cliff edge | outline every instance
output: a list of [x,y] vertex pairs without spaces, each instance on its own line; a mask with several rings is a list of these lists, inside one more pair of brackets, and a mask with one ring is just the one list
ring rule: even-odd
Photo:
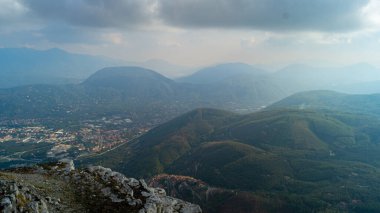
[[75,169],[72,161],[68,160],[64,160],[57,163],[44,164],[29,168],[19,168],[10,170],[0,171],[0,210],[3,212],[39,212],[43,213],[56,212],[110,212],[165,213],[198,213],[202,212],[199,206],[166,195],[165,189],[148,187],[144,180],[137,180],[133,178],[128,178],[121,174],[110,169],[99,166],[93,166],[83,169]]

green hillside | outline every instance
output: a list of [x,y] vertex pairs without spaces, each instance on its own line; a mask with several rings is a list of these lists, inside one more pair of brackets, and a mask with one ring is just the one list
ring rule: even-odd
[[[213,109],[200,109],[190,112],[152,130],[135,141],[102,155],[88,159],[82,159],[82,164],[102,164],[124,173],[142,177],[150,177],[157,174],[164,173],[191,176],[214,186],[241,191],[264,192],[266,198],[276,195],[275,202],[289,202],[291,210],[301,212],[313,209],[328,210],[363,210],[378,209],[376,202],[380,197],[376,189],[370,190],[368,186],[380,186],[380,158],[378,154],[380,150],[380,121],[375,118],[351,113],[338,113],[331,111],[319,112],[308,110],[287,109],[263,111],[247,115],[241,115]],[[347,205],[343,208],[338,205],[343,202]]]
[[286,98],[273,104],[269,107],[270,109],[279,108],[312,109],[318,110],[322,109],[329,110],[333,110],[343,112],[350,112],[354,113],[376,115],[377,117],[380,113],[380,94],[358,94],[356,95],[340,93],[324,90],[319,91],[313,91],[303,92],[297,93]]
[[245,144],[231,141],[220,141],[218,142],[208,142],[204,143],[199,147],[195,149],[174,163],[168,170],[169,173],[186,175],[198,178],[213,185],[222,186],[234,189],[238,188],[246,190],[262,190],[272,188],[281,183],[282,177],[291,175],[291,169],[287,162],[285,162],[277,155],[256,148]]
[[121,171],[128,173],[133,173],[137,176],[143,177],[147,177],[164,172],[165,168],[185,154],[202,143],[205,137],[214,132],[217,127],[231,120],[235,119],[236,115],[226,111],[210,109],[198,109],[176,118],[165,124],[161,125],[139,138],[131,145],[127,144],[119,148],[93,159],[85,160],[88,162],[93,162],[100,163],[104,165],[112,165],[113,168],[117,168]]
[[355,158],[348,153],[354,149],[362,149],[377,146],[380,136],[375,130],[380,128],[379,120],[342,113],[335,114],[301,110],[279,110],[263,111],[247,115],[241,115],[213,109],[198,109],[176,118],[148,132],[132,144],[110,152],[100,158],[102,162],[111,164],[115,161],[109,160],[120,155],[114,152],[123,153],[123,148],[131,149],[133,154],[122,160],[124,167],[123,172],[137,174],[141,176],[149,176],[166,171],[167,166],[173,166],[179,159],[208,147],[203,145],[213,142],[229,141],[229,146],[233,142],[236,146],[244,144],[255,149],[283,156],[302,157],[306,156],[311,159],[328,158],[333,153],[338,152],[343,154],[336,157]]

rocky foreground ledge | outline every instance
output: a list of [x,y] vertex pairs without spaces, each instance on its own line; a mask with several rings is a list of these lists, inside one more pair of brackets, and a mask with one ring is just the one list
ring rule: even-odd
[[0,172],[0,210],[3,212],[39,212],[43,213],[54,212],[127,212],[150,213],[195,213],[202,212],[199,206],[172,197],[166,196],[165,189],[148,187],[144,180],[137,180],[133,178],[128,178],[121,174],[110,169],[99,166],[92,166],[85,169],[75,169],[72,161],[67,160],[52,164],[47,164],[36,166],[32,168],[21,168],[10,170]]

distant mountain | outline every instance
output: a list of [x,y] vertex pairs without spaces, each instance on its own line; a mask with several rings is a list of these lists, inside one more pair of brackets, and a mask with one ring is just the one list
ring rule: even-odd
[[59,84],[76,83],[88,77],[97,70],[106,66],[117,65],[121,63],[113,60],[95,56],[69,53],[60,49],[39,50],[24,48],[0,48],[0,65],[1,69],[0,74],[0,88],[5,88],[25,85],[38,84]]
[[222,64],[211,67],[205,68],[189,76],[182,78],[176,80],[180,82],[184,82],[204,87],[207,89],[203,93],[207,100],[218,100],[218,106],[224,102],[226,104],[230,103],[233,108],[245,111],[252,111],[278,100],[289,95],[287,88],[283,87],[280,82],[273,81],[267,72],[263,70],[255,68],[250,65],[239,63],[231,63],[227,64]]
[[265,75],[266,73],[264,70],[258,69],[250,65],[242,63],[229,63],[225,64],[220,64],[215,66],[204,68],[188,76],[181,78],[177,79],[178,81],[183,82],[198,84],[203,84],[218,83],[222,81],[225,81],[232,77],[244,75],[255,76],[255,77]]
[[170,78],[179,78],[187,75],[193,72],[195,68],[183,66],[175,64],[173,64],[167,61],[160,59],[152,59],[142,62],[127,62],[126,65],[131,66],[136,66],[154,70],[163,75]]
[[[229,64],[223,64],[205,68],[189,76],[178,79],[176,80],[180,82],[185,82],[202,86],[206,85],[207,92],[202,93],[210,100],[219,100],[224,102],[241,103],[245,106],[255,106],[258,109],[288,96],[294,93],[311,90],[334,90],[346,92],[360,93],[364,94],[379,91],[375,83],[377,78],[380,82],[380,70],[368,64],[362,63],[344,67],[316,67],[299,64],[290,65],[274,73],[270,73],[260,69],[257,69],[249,65],[240,63],[231,63]],[[234,108],[237,109],[242,105],[235,105]],[[250,111],[242,107],[242,111]]]
[[303,92],[292,95],[284,99],[269,106],[269,108],[285,108],[308,109],[312,109],[316,110],[320,109],[354,113],[367,114],[375,116],[380,116],[380,94],[364,94],[358,95],[347,94],[330,91],[309,91],[307,92]]
[[212,96],[227,96],[231,99],[240,100],[249,100],[252,96],[256,100],[263,100],[261,104],[272,102],[283,98],[294,93],[311,90],[335,90],[345,92],[366,94],[380,91],[375,83],[380,80],[380,70],[368,64],[363,63],[342,67],[317,67],[301,64],[296,64],[290,65],[276,72],[272,73],[241,63],[231,63],[227,64],[222,64],[202,69],[191,75],[177,79],[177,81],[201,85],[207,85],[214,88],[210,94]]
[[370,81],[359,83],[350,84],[339,86],[334,88],[334,90],[347,93],[356,94],[367,94],[380,93],[380,80],[376,81]]
[[82,85],[87,87],[104,88],[111,88],[123,93],[126,98],[144,99],[151,98],[155,99],[170,98],[174,99],[178,96],[179,85],[175,82],[151,70],[146,69],[138,67],[112,67],[110,68],[105,68],[98,71],[82,83]]
[[[59,49],[39,50],[24,48],[0,48],[0,64],[2,68],[0,72],[0,88],[5,88],[37,84],[58,84],[79,83],[101,68],[127,64],[156,70],[160,73],[173,78],[177,77],[176,81],[183,83],[209,85],[213,87],[208,95],[217,97],[221,102],[234,98],[233,102],[240,100],[263,100],[259,105],[266,105],[271,102],[276,101],[293,93],[307,90],[326,89],[331,89],[345,92],[364,93],[379,92],[378,88],[369,82],[380,81],[380,70],[365,63],[343,67],[329,68],[321,68],[304,65],[291,65],[275,73],[271,73],[244,63],[226,63],[204,68],[188,76],[181,77],[193,71],[188,68],[171,64],[162,60],[151,60],[139,63],[118,61],[101,57],[70,53]],[[224,100],[223,96],[230,96]]]
[[[32,85],[0,90],[0,115],[4,118],[19,117],[17,118],[70,117],[106,114],[134,114],[138,117],[163,117],[167,120],[187,111],[199,107],[216,107],[237,112],[251,112],[265,107],[291,94],[292,88],[296,91],[300,90],[295,82],[279,79],[270,74],[264,74],[243,69],[234,75],[217,80],[202,84],[179,82],[169,79],[151,70],[139,67],[108,67],[100,70],[79,84],[63,85],[56,86],[52,85]],[[377,114],[376,101],[368,102],[377,95],[368,98],[357,96],[353,101],[348,100],[340,105],[346,107],[350,104],[358,110],[362,108]],[[315,102],[323,106],[327,106],[332,103],[339,104],[339,97],[333,96],[325,101],[319,99],[313,95],[305,95],[308,99],[317,98]],[[308,104],[303,100],[301,104]],[[231,71],[222,71],[227,74]]]
[[233,108],[225,108],[228,109],[240,109],[244,112],[251,112],[255,110],[260,109],[264,107],[269,104],[279,100],[291,94],[286,87],[284,87],[281,83],[274,81],[270,77],[264,76],[259,77],[250,75],[236,75],[216,83],[206,85],[207,91],[202,94],[208,97],[208,100],[222,100],[219,104],[226,103],[231,103],[236,106]]
[[134,114],[138,117],[159,117],[172,118],[189,110],[200,107],[216,107],[238,111],[252,111],[280,99],[284,94],[281,88],[271,85],[270,81],[263,79],[259,80],[236,77],[234,81],[209,85],[204,85],[176,82],[148,69],[137,67],[108,67],[100,70],[79,84],[61,85],[31,85],[0,90],[0,115],[4,118],[28,118],[93,116],[108,114]]
[[133,115],[136,120],[142,119],[165,118],[170,118],[190,109],[193,106],[199,103],[195,98],[194,102],[191,97],[192,93],[188,87],[179,85],[175,82],[155,72],[143,68],[133,67],[114,67],[100,70],[91,76],[81,84],[63,85],[34,85],[4,89],[0,89],[0,114],[3,119],[8,118],[73,118],[90,117],[114,114],[125,114],[129,116]]
[[342,87],[348,88],[349,85],[371,81],[380,80],[380,70],[368,64],[362,63],[349,66],[341,67],[316,67],[300,64],[290,65],[278,71],[272,75],[272,78],[282,82],[283,86],[293,92],[298,92],[308,90],[317,90],[338,89]]
[[[317,208],[323,211],[359,209],[361,212],[380,208],[370,204],[380,198],[377,190],[373,191],[373,186],[380,187],[380,159],[378,155],[380,151],[380,120],[372,117],[358,114],[331,111],[317,112],[306,110],[269,110],[246,115],[240,115],[213,109],[199,109],[185,114],[156,128],[134,141],[102,155],[81,160],[83,164],[99,164],[109,166],[118,171],[142,177],[149,177],[162,173],[190,176],[201,180],[210,185],[231,190],[251,192],[253,197],[260,197],[262,201],[266,199],[281,206],[276,209],[286,209],[290,212],[307,212]],[[362,189],[371,185],[371,192]],[[341,201],[347,203],[344,207],[340,206]],[[345,187],[349,187],[350,193],[346,193]],[[360,203],[352,203],[352,200],[360,200]],[[332,195],[340,195],[339,199]]]

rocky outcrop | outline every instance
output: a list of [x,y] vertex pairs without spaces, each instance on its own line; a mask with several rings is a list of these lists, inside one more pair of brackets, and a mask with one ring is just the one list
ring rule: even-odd
[[74,168],[72,161],[64,160],[55,164],[47,164],[32,168],[0,172],[0,209],[4,212],[63,212],[67,211],[74,212],[125,212],[148,213],[197,213],[202,211],[199,206],[168,196],[164,189],[148,187],[144,180],[137,180],[133,178],[128,178],[121,174],[110,169],[99,166],[94,166],[79,170]]
[[3,212],[35,212],[39,213],[40,212],[48,212],[47,205],[47,200],[42,196],[37,193],[34,188],[31,188],[22,184],[23,183],[18,183],[14,181],[0,180],[0,190],[1,198],[0,205]]
[[258,195],[252,192],[237,191],[235,190],[213,187],[202,181],[188,176],[161,174],[150,179],[149,184],[152,187],[157,187],[164,188],[166,192],[169,196],[173,196],[200,205],[203,212],[210,213],[225,213],[248,212],[253,213],[276,212],[295,212],[286,207],[283,202],[278,199],[273,199],[271,194],[267,196],[263,193]]
[[209,186],[204,182],[195,178],[187,176],[175,175],[161,174],[151,178],[149,181],[149,185],[152,187],[166,188],[165,189],[169,196],[179,197],[182,199],[188,200],[192,202],[200,202],[200,200],[207,200],[205,196],[201,196],[207,191],[212,187]]
[[249,202],[256,203],[255,200],[252,199],[245,203],[241,203],[232,210],[234,211],[225,211],[224,205],[233,205],[238,202],[232,200],[239,197],[243,194],[237,191],[213,187],[202,181],[189,176],[173,175],[165,174],[161,174],[154,177],[149,180],[149,186],[154,187],[164,188],[169,196],[173,196],[190,202],[195,203],[201,206],[203,211],[206,212],[251,212],[246,210],[239,211],[239,208],[249,206]]
[[191,213],[196,212],[201,212],[200,206],[184,202],[184,201],[167,196],[165,190],[158,188],[154,188],[148,187],[144,180],[137,180],[133,178],[128,178],[121,174],[110,169],[99,166],[93,166],[79,172],[71,174],[70,177],[74,183],[80,183],[77,187],[82,194],[81,197],[87,197],[95,195],[96,198],[89,200],[88,204],[92,206],[95,210],[99,211],[105,207],[117,211],[124,212],[127,210],[131,212],[135,211],[140,213],[171,212]]

